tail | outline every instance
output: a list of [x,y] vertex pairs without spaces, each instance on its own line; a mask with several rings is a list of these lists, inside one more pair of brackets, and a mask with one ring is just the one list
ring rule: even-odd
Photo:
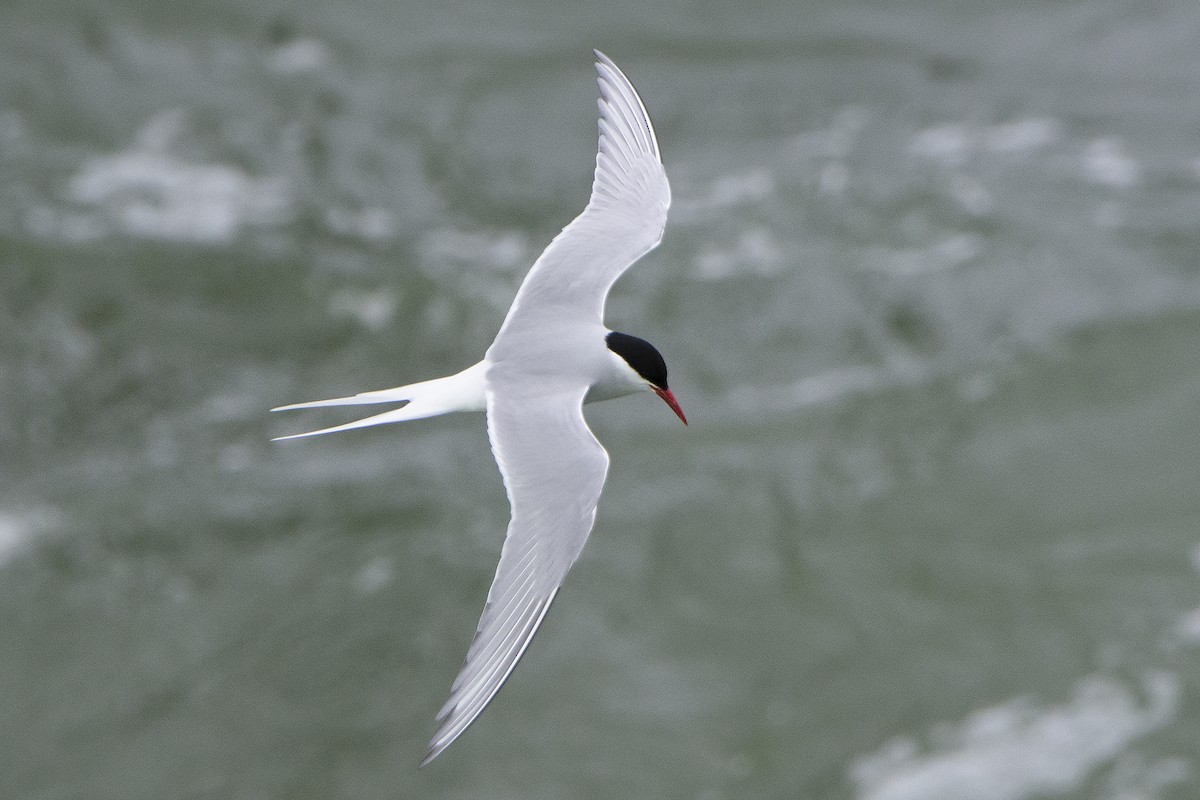
[[308,432],[277,437],[271,441],[281,441],[435,416],[458,411],[482,410],[487,405],[484,390],[484,361],[454,375],[390,389],[360,393],[353,396],[293,404],[274,408],[270,411],[281,411],[340,406],[392,403],[407,403],[403,407],[348,423]]

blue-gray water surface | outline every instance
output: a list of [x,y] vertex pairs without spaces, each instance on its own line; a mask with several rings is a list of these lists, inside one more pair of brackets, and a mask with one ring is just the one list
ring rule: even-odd
[[[1192,0],[1030,2],[504,2],[17,0],[0,7],[0,791],[2,799],[793,798],[884,800],[1176,800],[1200,797],[1200,9]],[[591,406],[587,416],[613,461],[593,536],[524,661],[480,721],[428,769],[415,769],[481,612],[509,512],[481,417],[462,415],[275,445],[272,437],[353,418],[337,411],[270,415],[271,406],[433,378],[473,364],[489,343],[528,264],[586,202],[596,138],[592,46],[608,52],[636,83],[655,121],[675,199],[664,243],[616,285],[607,322],[658,344],[691,424],[687,429],[650,395]]]

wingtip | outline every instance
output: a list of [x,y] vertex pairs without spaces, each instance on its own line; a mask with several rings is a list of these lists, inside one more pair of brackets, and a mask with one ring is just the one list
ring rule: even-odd
[[418,764],[418,768],[422,768],[426,766],[434,760],[440,755],[461,735],[461,731],[447,738],[443,734],[440,729],[429,743],[427,753]]
[[622,73],[613,60],[601,51],[597,49],[593,49],[593,53],[595,57],[594,65],[598,74],[602,79],[607,75],[621,75]]
[[611,58],[601,51],[597,49],[593,49],[595,60],[594,65],[599,77],[602,82],[606,79],[612,81],[628,81],[623,72]]

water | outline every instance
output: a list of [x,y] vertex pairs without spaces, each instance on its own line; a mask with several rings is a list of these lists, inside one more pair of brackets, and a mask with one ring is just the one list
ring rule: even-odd
[[[457,8],[405,3],[69,3],[54,0],[0,10],[0,477],[0,795],[6,798],[761,797],[905,799],[1186,798],[1200,796],[1200,510],[1194,486],[1200,463],[1200,184],[1198,10],[1194,3],[864,4],[493,3]],[[676,200],[665,243],[619,283],[608,321],[659,345],[692,425],[685,430],[653,397],[592,406],[588,417],[614,459],[593,539],[517,673],[475,728],[427,770],[415,769],[482,606],[508,512],[480,418],[459,417],[274,446],[268,438],[348,417],[266,415],[271,406],[429,378],[468,366],[490,342],[524,269],[584,202],[595,144],[591,46],[602,47],[634,78],[654,117]]]

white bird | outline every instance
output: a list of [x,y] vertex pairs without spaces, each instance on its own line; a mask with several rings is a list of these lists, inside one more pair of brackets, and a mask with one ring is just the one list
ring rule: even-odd
[[512,514],[496,572],[475,637],[447,700],[437,715],[438,727],[422,766],[440,754],[477,718],[505,682],[529,644],[592,529],[609,462],[608,455],[585,423],[581,404],[642,392],[657,393],[686,425],[686,419],[667,382],[667,366],[658,351],[645,340],[605,328],[602,319],[609,288],[628,267],[661,242],[671,195],[651,121],[632,84],[609,58],[595,50],[599,89],[599,144],[590,199],[584,211],[551,242],[524,279],[498,333],[481,361],[454,376],[341,398],[283,406],[274,411],[332,406],[405,402],[405,406],[354,422],[279,439],[290,439],[463,411],[486,410],[490,444],[506,487]]

